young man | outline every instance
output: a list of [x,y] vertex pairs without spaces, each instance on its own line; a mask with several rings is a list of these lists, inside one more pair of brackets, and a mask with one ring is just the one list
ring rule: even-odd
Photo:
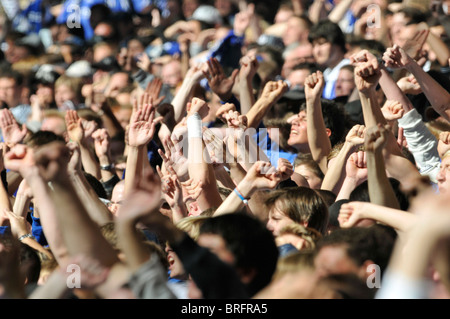
[[327,20],[322,20],[311,28],[308,38],[313,47],[313,55],[317,64],[322,68],[325,81],[325,87],[323,91],[323,98],[328,99],[333,99],[336,97],[335,88],[336,83],[341,67],[350,63],[350,61],[344,57],[346,50],[346,42],[345,35],[337,24]]

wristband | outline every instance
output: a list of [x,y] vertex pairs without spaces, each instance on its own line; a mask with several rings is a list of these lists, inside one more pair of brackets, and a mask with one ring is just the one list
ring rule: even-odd
[[189,116],[187,120],[188,138],[202,138],[202,121],[200,115],[197,113],[192,114],[194,115]]
[[113,164],[108,164],[110,165],[101,165],[100,168],[101,170],[108,171],[112,170],[114,166]]
[[35,239],[35,237],[30,233],[23,235],[18,238],[19,241],[22,241],[26,238],[30,238]]
[[246,205],[248,205],[248,200],[242,196],[242,194],[237,190],[239,189],[235,188],[234,191],[243,202]]

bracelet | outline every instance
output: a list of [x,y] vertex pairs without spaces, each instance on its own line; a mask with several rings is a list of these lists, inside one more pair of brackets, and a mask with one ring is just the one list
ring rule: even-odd
[[35,239],[35,237],[30,233],[23,235],[18,238],[19,241],[22,241],[26,238],[30,238]]
[[246,205],[248,205],[248,200],[245,198],[244,197],[239,191],[237,188],[237,186],[234,190],[234,191],[243,202]]
[[114,164],[110,164],[106,165],[101,165],[100,168],[101,170],[108,171],[112,170],[114,166]]

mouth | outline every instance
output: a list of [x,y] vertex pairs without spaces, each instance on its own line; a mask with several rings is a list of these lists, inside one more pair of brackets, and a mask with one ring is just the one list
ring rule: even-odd
[[298,131],[294,130],[291,130],[290,135],[298,135]]

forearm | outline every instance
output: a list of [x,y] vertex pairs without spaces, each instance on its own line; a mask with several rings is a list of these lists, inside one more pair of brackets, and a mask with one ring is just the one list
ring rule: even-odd
[[374,204],[380,205],[396,209],[400,209],[400,206],[386,173],[383,155],[382,155],[381,151],[367,151],[366,156],[368,172],[368,187],[370,202]]
[[385,95],[387,100],[392,100],[397,101],[402,104],[403,108],[406,113],[415,108],[414,107],[411,102],[399,87],[392,77],[391,77],[386,68],[381,68],[381,76],[379,82],[382,90]]
[[106,181],[110,180],[114,175],[113,170],[113,168],[107,170],[105,169],[101,169],[101,167],[110,166],[112,165],[112,160],[111,162],[110,156],[106,155],[100,155],[102,156],[98,156],[99,160],[100,170],[101,177],[101,181],[105,182]]
[[251,82],[251,80],[244,79],[240,79],[239,88],[239,97],[241,108],[240,112],[242,115],[246,115],[254,104],[255,100],[253,92],[253,88]]
[[332,9],[328,16],[329,20],[335,23],[339,23],[343,18],[349,9],[351,5],[353,2],[353,0],[342,0]]
[[42,285],[37,287],[31,294],[27,299],[63,299],[69,291],[67,284],[67,278],[62,272],[65,270],[61,269],[62,270],[57,270],[52,273],[46,282]]
[[249,128],[257,128],[266,114],[270,109],[272,107],[272,103],[270,103],[261,98],[259,98],[247,113],[248,125]]
[[182,84],[177,93],[173,99],[171,104],[174,106],[175,121],[178,124],[185,115],[186,111],[186,105],[189,100],[190,96],[191,93],[196,83],[196,82],[189,78],[185,78]]
[[357,180],[353,178],[346,177],[341,187],[337,196],[336,201],[344,199],[349,199],[352,192],[359,184]]
[[333,193],[338,194],[343,182],[345,178],[345,169],[346,163],[348,159],[354,150],[354,148],[349,142],[345,142],[342,148],[339,152],[336,158],[331,165],[328,166],[328,169],[324,177],[321,187],[321,189],[332,191]]
[[71,175],[71,180],[75,190],[79,198],[87,199],[82,201],[83,205],[88,213],[90,217],[97,225],[102,226],[112,221],[112,215],[109,211],[105,204],[99,200],[99,198],[86,179],[82,172],[73,172]]
[[245,199],[249,199],[255,191],[247,180],[244,179],[239,183],[233,191],[222,203],[215,212],[213,216],[217,216],[229,213],[233,213],[239,211],[244,205],[244,201],[239,197],[238,193],[242,195]]
[[313,159],[317,162],[324,175],[327,171],[327,158],[331,151],[331,144],[330,139],[327,134],[322,112],[320,98],[314,99],[307,99],[306,103],[307,107],[307,120],[308,142],[312,155]]
[[91,151],[88,147],[88,146],[83,143],[79,143],[80,147],[81,159],[83,167],[84,170],[99,180],[101,179],[100,167],[98,163],[95,159],[92,152]]
[[200,116],[196,113],[189,116],[187,121],[189,142],[188,157],[188,169],[190,177],[201,183],[202,190],[197,200],[201,209],[204,210],[213,207],[218,207],[222,202],[220,195],[217,188],[214,172],[208,152],[202,137],[202,125]]
[[138,178],[139,168],[143,166],[140,163],[140,159],[142,151],[141,147],[129,146],[128,149],[126,167],[126,172],[124,180],[125,185],[124,186],[124,194],[128,194],[130,190],[133,186],[136,178]]
[[13,207],[13,212],[18,216],[22,217],[26,217],[30,207],[31,199],[29,196],[23,195],[18,193],[16,196]]
[[450,121],[450,93],[445,89],[437,82],[416,63],[412,62],[407,66],[407,70],[414,75],[420,86],[423,92],[432,106],[442,117],[448,121]]
[[427,43],[431,49],[436,55],[437,60],[440,66],[445,67],[449,65],[450,54],[450,50],[448,46],[441,39],[431,32],[429,32],[427,39]]
[[[371,89],[371,91],[367,93],[359,92],[360,97],[361,101],[364,120],[365,125],[367,128],[379,125],[380,123],[383,127],[388,123],[382,113],[380,106],[378,104],[377,99],[375,95],[375,91]],[[394,135],[390,131],[387,138],[386,149],[387,151],[393,154],[401,156],[402,154],[399,148],[396,140]]]
[[364,203],[363,218],[371,219],[386,225],[392,227],[397,230],[404,233],[408,231],[416,224],[417,216],[409,212],[404,211],[399,209],[391,208],[387,207],[383,205],[372,203]]
[[56,215],[57,221],[69,254],[73,257],[79,254],[83,254],[89,257],[96,259],[104,266],[111,266],[118,261],[118,257],[110,244],[106,240],[100,231],[97,224],[90,218],[75,190],[69,180],[52,181],[52,186],[54,190],[51,194],[51,198],[55,206],[64,208],[64,212],[59,211]]
[[132,273],[138,270],[150,257],[150,252],[147,246],[143,243],[142,238],[138,235],[138,231],[136,227],[136,223],[132,221],[125,218],[119,218],[116,223],[116,229],[118,238],[118,242],[120,246],[121,251],[125,253],[126,263]]

